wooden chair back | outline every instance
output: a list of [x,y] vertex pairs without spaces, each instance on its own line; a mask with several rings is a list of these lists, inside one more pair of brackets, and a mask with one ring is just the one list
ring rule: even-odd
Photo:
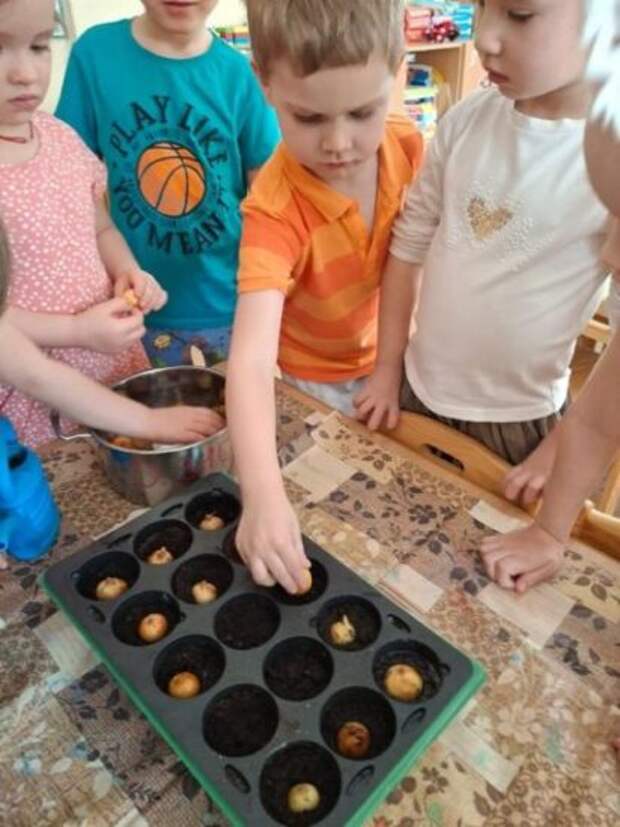
[[510,468],[509,464],[477,441],[437,421],[423,415],[402,411],[397,427],[392,430],[384,430],[384,433],[395,441],[419,453],[423,454],[437,464],[498,496],[503,497],[502,483]]
[[[398,443],[423,455],[439,466],[489,492],[503,499],[503,481],[511,466],[506,462],[477,441],[437,421],[425,416],[402,411],[397,427],[392,430],[383,430],[385,434]],[[620,558],[620,518],[604,513],[591,502],[586,502],[571,535],[613,556]],[[531,514],[535,513],[537,505],[527,510]],[[620,477],[620,459],[617,464],[617,472]]]

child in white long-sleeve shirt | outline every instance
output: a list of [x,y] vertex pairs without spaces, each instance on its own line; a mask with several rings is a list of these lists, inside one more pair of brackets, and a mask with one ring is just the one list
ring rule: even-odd
[[[591,93],[583,75],[586,53],[582,45],[584,7],[581,0],[527,0],[515,8],[501,0],[480,2],[476,46],[493,87],[470,95],[446,114],[429,149],[426,165],[410,193],[404,213],[396,224],[382,289],[377,367],[357,400],[358,415],[374,429],[385,417],[392,428],[398,419],[403,353],[406,377],[400,394],[400,406],[441,420],[477,439],[518,467],[510,481],[513,496],[524,492],[528,500],[539,492],[553,462],[556,438],[550,435],[567,402],[571,362],[575,341],[600,301],[609,271],[600,258],[608,229],[608,215],[589,183],[582,148]],[[411,310],[417,300],[416,331],[409,341]]]

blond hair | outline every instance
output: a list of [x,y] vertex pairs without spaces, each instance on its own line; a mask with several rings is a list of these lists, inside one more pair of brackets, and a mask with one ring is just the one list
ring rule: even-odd
[[9,283],[10,267],[10,252],[7,234],[1,220],[0,221],[0,315],[4,312]]
[[312,74],[320,69],[365,64],[375,51],[384,57],[391,71],[396,74],[403,59],[403,0],[245,0],[254,58],[261,77],[267,78],[272,62],[282,58],[288,61],[296,74],[302,77]]

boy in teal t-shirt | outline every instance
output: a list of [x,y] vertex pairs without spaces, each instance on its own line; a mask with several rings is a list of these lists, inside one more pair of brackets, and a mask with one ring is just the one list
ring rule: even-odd
[[148,316],[145,346],[155,365],[176,364],[189,361],[190,345],[198,345],[211,363],[227,356],[236,299],[236,277],[241,226],[240,204],[255,171],[269,158],[279,139],[278,124],[256,80],[248,59],[212,35],[204,25],[215,3],[208,0],[185,6],[164,4],[163,0],[143,0],[146,12],[137,18],[95,26],[80,37],[73,47],[56,115],[71,125],[106,163],[111,214],[143,269],[155,275],[170,297],[163,309]]

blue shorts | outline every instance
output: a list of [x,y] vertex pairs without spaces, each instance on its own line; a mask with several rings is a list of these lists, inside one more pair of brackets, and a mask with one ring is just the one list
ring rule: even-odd
[[209,366],[228,359],[232,330],[231,326],[218,329],[194,330],[189,331],[162,329],[148,329],[143,339],[143,344],[149,359],[154,367],[169,367],[192,363],[190,351],[191,347],[195,346],[201,350]]

